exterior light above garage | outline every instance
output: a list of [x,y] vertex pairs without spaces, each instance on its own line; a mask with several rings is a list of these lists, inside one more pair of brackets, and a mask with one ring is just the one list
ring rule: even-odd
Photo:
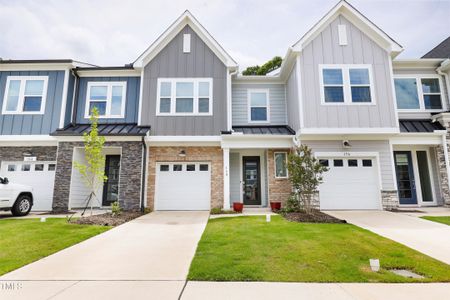
[[186,155],[186,154],[185,150],[181,150],[178,155],[180,157],[185,157]]

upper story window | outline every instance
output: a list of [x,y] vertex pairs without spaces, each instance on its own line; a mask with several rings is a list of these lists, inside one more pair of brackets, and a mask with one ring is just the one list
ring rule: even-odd
[[321,95],[321,100],[322,104],[332,105],[345,104],[374,104],[374,91],[372,77],[372,69],[370,65],[320,65],[319,68],[320,73]]
[[403,76],[397,76],[394,80],[397,103],[397,107],[399,110],[418,111],[439,111],[443,109],[441,90],[441,85],[439,77],[435,77],[427,75],[425,76],[410,76],[407,75]]
[[6,85],[5,96],[4,94],[2,113],[5,114],[43,114],[45,109],[45,105],[48,81],[48,76],[8,76]]
[[213,82],[212,78],[158,78],[157,103],[157,115],[195,115],[199,116],[204,115],[212,115],[212,100]]
[[98,108],[99,118],[125,118],[126,86],[126,82],[88,82],[85,113],[85,118],[89,118],[91,112],[94,107]]
[[269,122],[269,89],[252,89],[248,91],[248,121],[251,123],[262,123]]

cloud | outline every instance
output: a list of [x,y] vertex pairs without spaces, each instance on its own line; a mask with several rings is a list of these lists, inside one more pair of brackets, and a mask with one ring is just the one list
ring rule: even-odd
[[[242,67],[263,63],[276,55],[284,55],[288,47],[296,41],[328,11],[338,1],[334,0],[315,1],[293,0],[275,2],[266,0],[173,0],[169,1],[101,0],[92,1],[84,0],[61,1],[53,0],[40,1],[22,0],[11,1],[0,0],[0,57],[7,59],[71,58],[100,65],[121,65],[131,62],[157,38],[185,9],[189,9],[206,28]],[[419,57],[449,35],[450,21],[447,14],[450,10],[450,1],[362,1],[351,1],[353,5],[406,48],[401,57]]]

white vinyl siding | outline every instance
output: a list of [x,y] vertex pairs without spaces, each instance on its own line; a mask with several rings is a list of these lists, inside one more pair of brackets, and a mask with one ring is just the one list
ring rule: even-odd
[[[232,84],[232,124],[235,126],[249,125],[254,123],[249,123],[248,118],[248,89],[268,89],[270,101],[269,105],[270,117],[269,115],[270,125],[287,125],[286,95],[285,86],[284,84],[240,84]],[[298,109],[296,115],[298,119]]]

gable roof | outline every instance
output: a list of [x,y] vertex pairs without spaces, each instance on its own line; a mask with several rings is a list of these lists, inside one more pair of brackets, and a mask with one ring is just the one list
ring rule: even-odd
[[300,51],[310,42],[327,26],[339,15],[343,15],[345,17],[367,35],[383,48],[385,49],[394,57],[401,53],[403,51],[403,47],[388,35],[376,25],[355,8],[346,1],[343,0],[338,3],[321,19],[298,41],[291,47],[293,51]]
[[447,38],[438,45],[431,50],[429,52],[422,56],[422,58],[450,58],[450,36]]
[[187,10],[159,36],[156,41],[151,44],[136,60],[133,64],[134,67],[143,67],[157,55],[186,25],[189,25],[192,29],[206,44],[225,65],[226,67],[235,68],[238,66],[236,62],[219,44],[188,10]]

